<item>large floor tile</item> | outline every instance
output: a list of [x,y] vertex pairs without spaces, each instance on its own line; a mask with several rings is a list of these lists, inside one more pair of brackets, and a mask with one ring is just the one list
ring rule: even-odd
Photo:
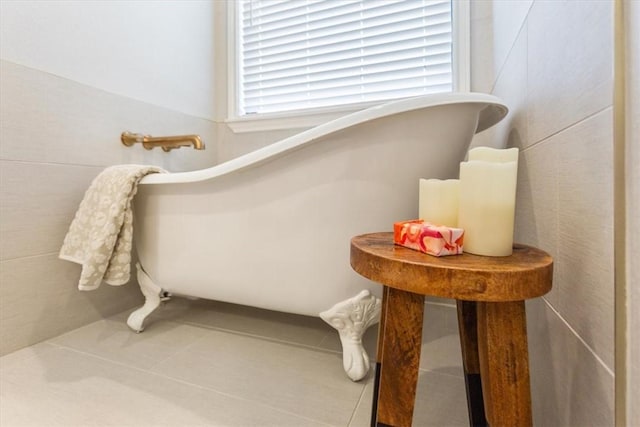
[[[452,427],[469,425],[466,401],[465,387],[463,378],[440,374],[428,371],[420,371],[413,420],[413,425],[417,427]],[[373,390],[373,383],[367,385],[349,427],[366,427],[370,425]]]
[[303,316],[260,309],[210,300],[174,297],[159,307],[146,321],[149,331],[167,320],[223,330],[285,342],[314,347],[320,346],[322,341],[329,336],[337,338],[337,332],[318,317]]
[[14,352],[5,355],[0,358],[0,372],[9,369],[13,366],[23,363],[28,359],[42,356],[46,353],[57,348],[57,347],[47,342],[42,342],[37,344],[23,348]]
[[365,384],[351,382],[344,372],[340,355],[306,348],[217,331],[211,329],[195,343],[155,367],[154,371],[170,377],[198,385],[237,397],[257,402],[333,425],[346,425],[351,417],[354,407],[362,392]]
[[425,305],[420,369],[434,371],[440,373],[459,376],[463,376],[462,365],[462,360],[457,318],[457,311],[455,306],[428,303]]
[[128,328],[123,316],[100,320],[48,341],[56,345],[67,347],[117,362],[140,368],[151,368],[197,340],[206,331],[201,328],[172,322],[163,322],[141,333],[136,333]]
[[58,348],[39,357],[31,357],[2,372],[0,392],[0,424],[4,426],[137,426],[316,426],[321,425],[308,419],[285,413],[255,402],[250,402],[182,383],[159,375],[155,375],[62,348]]
[[[425,306],[424,314],[420,368],[426,370],[430,370],[452,375],[463,376],[461,352],[457,321],[457,312],[455,306],[437,302],[433,303],[428,302]],[[378,325],[374,325],[366,332],[363,338],[363,345],[369,356],[373,362],[376,358],[378,331]],[[341,353],[341,344],[337,334],[331,334],[322,342],[321,347]]]

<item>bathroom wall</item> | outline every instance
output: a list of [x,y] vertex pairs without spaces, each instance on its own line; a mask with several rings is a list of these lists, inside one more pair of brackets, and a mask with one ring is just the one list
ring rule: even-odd
[[640,425],[640,405],[636,404],[640,393],[640,326],[640,262],[640,240],[636,237],[640,235],[640,79],[640,29],[637,24],[640,20],[640,1],[625,0],[622,4],[624,14],[623,18],[625,49],[625,108],[625,150],[624,154],[626,165],[625,175],[626,185],[626,252],[626,302],[626,319],[627,329],[623,332],[627,342],[626,355],[626,422],[630,427]]
[[[138,1],[116,2],[69,2],[1,1],[0,9],[0,296],[0,355],[60,334],[107,315],[128,309],[143,302],[135,282],[119,287],[103,286],[95,292],[79,292],[76,287],[80,269],[78,265],[57,259],[59,248],[76,209],[91,180],[108,165],[126,163],[150,163],[175,171],[206,167],[217,163],[216,125],[213,119],[215,104],[215,70],[212,53],[214,43],[213,4],[207,1],[185,2]],[[119,135],[123,130],[160,135],[195,133],[201,135],[208,148],[204,151],[182,149],[167,153],[157,150],[148,152],[139,146],[128,148],[120,144]]]
[[[521,150],[515,240],[542,248],[554,256],[554,288],[547,296],[527,303],[534,425],[550,426],[614,425],[614,265],[613,208],[613,1],[484,0],[472,2],[472,90],[496,94],[509,105],[511,112],[498,126],[476,136],[472,146],[515,146]],[[222,158],[230,158],[278,139],[266,134],[233,134],[225,123],[226,104],[222,102],[216,110],[220,139],[219,152]],[[226,43],[220,38],[216,50],[218,57],[226,56]],[[226,2],[219,2],[216,17],[226,17]],[[226,98],[225,86],[219,90],[219,100]],[[226,67],[217,74],[224,77]]]
[[229,75],[228,50],[230,43],[228,39],[228,8],[232,6],[232,2],[222,1],[215,1],[214,6],[214,15],[216,31],[215,45],[214,47],[216,60],[215,67],[216,78],[215,85],[215,113],[214,117],[217,125],[217,150],[219,162],[223,162],[263,147],[297,133],[305,129],[264,130],[238,133],[234,132],[226,121],[229,115],[229,106],[228,97],[232,95],[232,79]]
[[545,426],[614,425],[614,287],[613,188],[613,2],[607,1],[494,1],[472,2],[472,90],[497,94],[512,109],[505,121],[479,138],[476,144],[502,142],[520,149],[516,218],[516,240],[542,248],[554,257],[554,289],[544,297],[527,303],[527,309],[534,424]]

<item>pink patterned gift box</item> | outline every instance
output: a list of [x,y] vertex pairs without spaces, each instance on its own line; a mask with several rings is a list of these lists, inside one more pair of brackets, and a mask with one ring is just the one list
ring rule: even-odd
[[463,252],[464,229],[437,225],[421,220],[412,220],[408,221],[398,222],[394,224],[394,243],[401,246],[416,250],[435,256],[457,255]]

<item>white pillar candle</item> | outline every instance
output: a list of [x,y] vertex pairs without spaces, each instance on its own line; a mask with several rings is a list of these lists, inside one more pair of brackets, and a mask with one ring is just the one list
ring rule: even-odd
[[420,179],[419,186],[419,218],[437,225],[442,225],[452,227],[457,227],[458,215],[459,180],[453,179],[449,180],[427,179]]
[[517,163],[519,151],[518,148],[502,149],[498,149],[487,147],[476,147],[468,151],[468,160],[477,160],[495,162],[507,162],[514,161]]
[[491,256],[507,256],[512,253],[515,207],[515,199],[517,176],[517,161],[504,161],[500,160],[493,161],[471,160],[460,164],[460,192],[458,226],[465,230],[464,243],[464,252],[480,255]]

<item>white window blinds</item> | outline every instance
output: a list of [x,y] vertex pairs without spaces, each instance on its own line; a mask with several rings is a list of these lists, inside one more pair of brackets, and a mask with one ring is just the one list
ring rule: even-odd
[[451,0],[437,1],[415,0],[243,0],[238,3],[238,114],[242,115],[290,111],[393,99],[452,90],[452,35]]

